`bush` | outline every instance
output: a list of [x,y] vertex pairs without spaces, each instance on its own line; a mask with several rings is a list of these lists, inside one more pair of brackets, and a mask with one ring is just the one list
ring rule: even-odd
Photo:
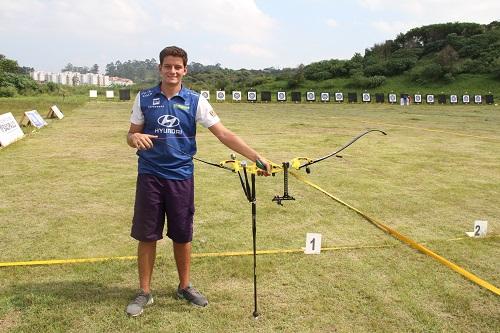
[[12,86],[3,86],[1,87],[0,88],[0,97],[13,97],[17,95],[17,90]]
[[500,80],[500,58],[499,59],[495,59],[497,60],[492,64],[492,73],[496,79]]
[[441,79],[445,73],[440,65],[436,63],[430,63],[414,67],[411,71],[410,74],[411,79],[421,84],[429,82],[435,82]]
[[352,81],[348,84],[350,87],[357,88],[376,88],[384,84],[386,80],[385,76],[378,75],[374,76],[366,77],[359,75],[357,75],[352,78]]

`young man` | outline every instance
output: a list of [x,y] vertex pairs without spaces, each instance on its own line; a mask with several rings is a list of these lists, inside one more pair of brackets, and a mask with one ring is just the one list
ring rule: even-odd
[[167,235],[173,242],[173,251],[178,273],[179,281],[177,296],[199,306],[205,306],[209,303],[205,297],[190,284],[191,245],[193,229],[194,201],[193,162],[191,156],[196,154],[196,124],[199,123],[208,129],[226,146],[253,161],[260,160],[270,172],[270,165],[242,140],[223,125],[209,103],[203,96],[182,86],[182,79],[187,73],[187,54],[183,49],[172,46],[162,50],[159,55],[161,83],[157,86],[140,92],[134,101],[127,141],[128,145],[137,149],[138,161],[138,172],[134,213],[131,236],[138,241],[138,267],[140,291],[132,302],[127,306],[126,311],[130,316],[139,316],[143,311],[144,307],[153,303],[151,291],[151,281],[156,253],[156,242],[162,238],[166,215],[167,225]]

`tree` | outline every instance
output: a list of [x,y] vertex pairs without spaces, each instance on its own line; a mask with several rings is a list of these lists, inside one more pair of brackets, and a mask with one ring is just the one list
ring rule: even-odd
[[291,76],[287,83],[288,88],[292,88],[290,89],[296,88],[301,85],[304,81],[305,80],[304,73],[304,67],[306,67],[302,64],[300,64],[297,68],[295,72]]
[[19,73],[19,67],[17,61],[9,59],[2,55],[0,55],[0,72],[13,73]]
[[90,73],[98,74],[99,72],[99,66],[96,64],[94,64],[90,70]]
[[494,76],[497,80],[500,80],[500,58],[497,58],[495,62],[492,65],[492,72]]
[[61,68],[61,72],[73,72],[74,70],[74,68],[72,64],[70,63],[68,63],[62,70]]
[[447,45],[447,46],[443,48],[440,52],[437,53],[437,60],[436,58],[437,63],[441,65],[441,66],[445,72],[451,72],[455,64],[459,59],[459,55],[451,45]]

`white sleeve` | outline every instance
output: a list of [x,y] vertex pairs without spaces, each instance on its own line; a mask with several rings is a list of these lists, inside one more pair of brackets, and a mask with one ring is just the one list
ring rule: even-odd
[[140,125],[144,124],[144,116],[141,110],[140,105],[140,92],[139,92],[136,97],[132,108],[132,113],[130,118],[130,122],[137,125]]
[[210,127],[221,121],[220,119],[213,109],[212,107],[206,98],[200,95],[197,108],[196,117],[196,121],[206,128]]

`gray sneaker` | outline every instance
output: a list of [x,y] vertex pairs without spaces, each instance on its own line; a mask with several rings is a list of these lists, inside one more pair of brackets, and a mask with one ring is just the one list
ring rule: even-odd
[[141,290],[136,296],[134,300],[130,302],[126,309],[126,313],[130,316],[135,317],[140,315],[143,313],[144,307],[151,305],[154,301],[151,293],[146,294]]
[[188,288],[182,289],[179,286],[177,289],[177,296],[178,298],[187,300],[192,304],[197,306],[204,307],[208,305],[208,302],[206,297],[189,284]]

